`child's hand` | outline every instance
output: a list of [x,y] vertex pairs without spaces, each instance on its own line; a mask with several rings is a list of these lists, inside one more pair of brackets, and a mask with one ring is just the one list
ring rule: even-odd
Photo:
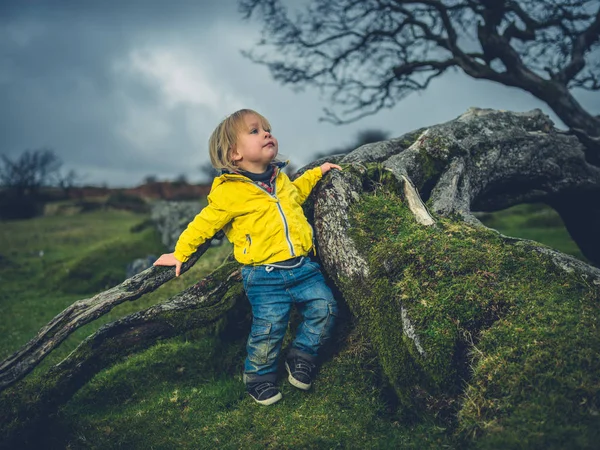
[[179,277],[182,263],[174,257],[173,253],[168,254],[164,254],[159,257],[153,264],[153,266],[175,266],[175,275]]
[[336,169],[341,170],[343,169],[338,165],[331,163],[327,162],[320,166],[322,174],[324,175],[329,171],[332,169]]

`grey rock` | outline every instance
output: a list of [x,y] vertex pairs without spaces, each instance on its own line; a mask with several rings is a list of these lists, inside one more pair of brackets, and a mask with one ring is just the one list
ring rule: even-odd
[[[176,243],[180,235],[194,218],[202,210],[202,203],[199,201],[157,201],[152,205],[151,212],[151,219],[161,236],[161,241],[169,251],[173,251]],[[224,237],[224,233],[220,230],[211,241],[211,246],[218,246],[222,244]]]
[[202,209],[201,202],[197,201],[157,201],[152,205],[151,212],[151,219],[155,225],[160,234],[162,243],[167,247],[168,251],[173,251],[180,234],[184,231],[187,226]]
[[153,265],[154,261],[156,261],[157,257],[153,255],[149,255],[144,258],[140,258],[136,259],[127,265],[126,270],[126,278],[128,279],[140,273],[149,268]]

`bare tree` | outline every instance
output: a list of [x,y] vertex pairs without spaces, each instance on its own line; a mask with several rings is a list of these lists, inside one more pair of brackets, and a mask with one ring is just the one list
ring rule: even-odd
[[153,184],[158,182],[158,177],[155,175],[151,174],[144,177],[143,182],[143,184]]
[[17,196],[32,195],[36,195],[41,187],[53,184],[59,181],[62,162],[53,150],[44,148],[31,151],[28,150],[21,154],[17,159],[13,160],[5,155],[0,155],[2,166],[0,166],[0,183],[5,187],[14,192]]
[[325,111],[325,119],[338,124],[355,120],[393,106],[410,93],[426,89],[432,80],[452,69],[458,69],[475,79],[484,79],[523,89],[549,105],[556,114],[585,145],[586,159],[596,165],[600,164],[600,119],[584,109],[571,93],[573,89],[600,91],[600,55],[598,49],[600,26],[600,8],[595,0],[314,0],[300,13],[290,16],[281,0],[240,0],[240,9],[246,18],[255,16],[266,24],[258,46],[268,48],[265,52],[253,51],[245,53],[254,61],[266,65],[276,80],[296,86],[316,86],[331,94],[331,100],[341,109]]
[[66,197],[68,197],[75,186],[81,182],[82,178],[75,170],[71,169],[66,173],[58,173],[56,177],[57,181],[57,185],[63,190]]
[[74,169],[64,173],[61,169],[63,162],[51,148],[41,148],[34,150],[27,150],[13,160],[5,155],[0,155],[0,187],[5,188],[1,191],[0,200],[0,217],[4,219],[19,219],[30,218],[42,213],[44,203],[50,199],[50,193],[41,189],[47,187],[57,187],[62,189],[64,196],[68,197],[73,187],[82,180],[80,176]]

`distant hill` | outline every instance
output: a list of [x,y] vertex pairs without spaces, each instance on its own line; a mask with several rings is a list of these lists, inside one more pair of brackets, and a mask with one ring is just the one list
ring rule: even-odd
[[100,186],[86,186],[65,188],[51,187],[42,188],[34,194],[28,194],[17,196],[9,190],[0,188],[0,220],[26,219],[47,214],[58,214],[79,212],[95,210],[105,206],[139,212],[147,211],[149,201],[156,200],[178,201],[191,200],[200,200],[206,197],[210,191],[210,184],[191,184],[179,181],[154,181],[130,188],[112,188]]
[[[165,200],[173,200],[196,199],[207,196],[210,191],[211,184],[191,184],[179,182],[161,181],[147,183],[131,188],[114,188],[91,186],[75,187],[70,189],[66,194],[66,198],[71,199],[77,199],[109,196],[115,194],[123,194],[142,198],[146,200],[160,199]],[[64,194],[64,191],[54,188],[52,189],[57,195]]]

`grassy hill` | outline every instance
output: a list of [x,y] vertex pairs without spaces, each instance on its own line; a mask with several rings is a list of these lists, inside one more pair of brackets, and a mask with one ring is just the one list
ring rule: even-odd
[[[395,398],[377,362],[370,342],[345,312],[335,343],[311,392],[301,392],[289,386],[282,375],[283,401],[271,407],[258,406],[244,392],[241,373],[247,329],[232,321],[210,330],[200,330],[163,342],[100,373],[54,415],[39,425],[37,436],[29,436],[18,445],[22,448],[153,448],[157,449],[186,448],[458,448],[462,446],[445,427],[447,423],[433,417],[408,420],[395,414]],[[125,275],[125,265],[133,259],[163,252],[156,233],[147,224],[147,216],[123,211],[100,210],[68,216],[55,216],[23,221],[1,223],[0,248],[0,358],[4,358],[23,344],[56,314],[75,300],[89,296],[121,281]],[[211,249],[188,273],[134,302],[122,304],[101,320],[80,329],[27,378],[25,385],[31,387],[50,364],[58,363],[84,338],[104,323],[166,299],[200,279],[224,259],[230,250],[229,245]],[[483,221],[504,233],[538,240],[581,257],[553,210],[538,206],[521,206],[509,211],[484,216]],[[8,404],[5,396],[0,399],[0,408]],[[4,433],[11,425],[4,424]]]

